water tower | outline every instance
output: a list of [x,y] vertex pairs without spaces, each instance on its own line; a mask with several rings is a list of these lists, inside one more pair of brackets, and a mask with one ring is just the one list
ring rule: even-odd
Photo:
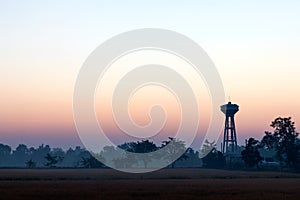
[[229,100],[228,104],[223,105],[221,106],[221,110],[225,115],[226,116],[225,123],[224,134],[222,148],[222,153],[228,154],[232,154],[236,153],[237,149],[237,140],[235,123],[234,116],[239,110],[239,106],[236,104],[232,104]]

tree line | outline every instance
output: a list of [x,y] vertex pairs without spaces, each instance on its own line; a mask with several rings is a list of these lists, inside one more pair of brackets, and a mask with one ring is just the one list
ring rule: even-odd
[[70,148],[66,151],[60,148],[52,148],[48,145],[41,145],[36,148],[32,147],[28,147],[24,144],[19,144],[14,151],[10,146],[4,144],[0,144],[0,167],[26,167],[30,168],[41,167],[79,167],[83,158],[87,158],[90,157],[90,153],[84,149],[79,146],[75,148]]
[[260,161],[263,159],[259,152],[260,149],[263,149],[267,151],[271,151],[275,152],[275,159],[279,162],[281,166],[291,168],[295,168],[299,167],[300,157],[299,150],[300,152],[300,141],[298,137],[299,133],[296,131],[295,124],[290,117],[285,118],[279,117],[272,121],[270,125],[273,129],[273,132],[266,131],[264,136],[260,141],[252,137],[248,139],[246,145],[245,149],[241,152],[243,160],[248,167],[257,167]]
[[[204,167],[213,168],[233,167],[236,168],[259,168],[264,156],[259,152],[273,152],[274,156],[271,158],[277,163],[279,168],[287,168],[291,169],[300,168],[300,141],[298,137],[299,133],[296,131],[295,124],[291,119],[291,117],[281,118],[283,117],[279,117],[272,121],[270,125],[273,129],[274,132],[266,131],[263,137],[260,141],[252,137],[246,140],[246,145],[238,148],[241,149],[240,157],[243,162],[242,165],[239,159],[235,159],[233,162],[230,160],[231,163],[226,162],[226,158],[221,152],[217,150],[215,142],[206,141],[203,147],[202,151],[206,152],[209,150],[208,155],[202,159]],[[240,158],[238,154],[236,158]]]
[[[52,148],[48,145],[41,145],[37,148],[31,147],[29,148],[23,144],[18,145],[14,151],[10,146],[4,144],[0,144],[0,167],[6,167],[39,168],[43,167],[52,168],[64,167],[73,168],[103,168],[108,167],[102,163],[118,168],[149,168],[153,167],[152,161],[158,158],[171,168],[180,167],[195,167],[218,168],[222,168],[226,167],[226,156],[217,150],[216,143],[207,141],[206,140],[200,152],[190,148],[186,148],[184,141],[179,140],[175,138],[169,138],[158,145],[151,141],[147,140],[123,143],[117,147],[111,146],[105,146],[100,153],[92,153],[81,147],[71,148],[65,151],[60,148]],[[240,147],[241,151],[240,157],[244,166],[252,168],[257,167],[263,158],[260,154],[261,149],[268,151],[274,151],[276,160],[284,167],[294,168],[299,167],[300,155],[299,156],[300,145],[300,141],[298,137],[299,133],[296,131],[295,126],[290,117],[286,118],[277,117],[271,124],[273,132],[266,131],[264,136],[260,141],[252,137],[248,139],[244,147]],[[147,154],[161,149],[165,149],[162,153],[152,154]]]
[[[118,168],[139,167],[143,167],[147,168],[153,159],[152,155],[146,154],[142,156],[138,156],[138,154],[133,155],[129,153],[146,153],[153,152],[164,147],[168,152],[158,156],[167,162],[169,167],[201,167],[201,160],[198,152],[191,148],[186,148],[184,142],[171,137],[167,141],[163,141],[160,147],[151,141],[145,140],[125,143],[118,146],[119,148],[112,146],[105,146],[100,153],[92,153],[81,147],[70,148],[66,151],[60,148],[52,148],[48,145],[41,145],[37,148],[32,147],[28,148],[25,144],[18,145],[14,151],[10,146],[4,144],[0,144],[0,167],[39,168],[103,168],[108,167],[102,163],[110,163],[110,165]],[[182,151],[185,153],[173,162],[174,156]],[[121,151],[120,149],[124,150],[126,151]]]

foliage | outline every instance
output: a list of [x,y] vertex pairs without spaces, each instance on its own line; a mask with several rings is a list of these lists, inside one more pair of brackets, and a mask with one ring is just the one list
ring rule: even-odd
[[184,160],[185,160],[189,157],[186,154],[186,150],[187,150],[185,146],[185,142],[181,140],[175,138],[169,137],[167,141],[163,141],[162,144],[160,148],[162,149],[161,154],[161,158],[168,163],[171,168],[174,168],[177,161]]
[[214,149],[216,149],[216,143],[215,141],[211,142],[210,142],[206,139],[204,142],[204,143],[200,152],[201,153],[201,157],[204,157]]
[[114,160],[115,164],[119,167],[131,167],[135,164],[138,164],[139,161],[142,161],[145,168],[147,168],[148,164],[151,160],[152,158],[152,154],[146,154],[157,150],[158,148],[154,143],[149,141],[150,140],[143,140],[141,141],[126,143],[119,145],[119,149],[120,148],[126,151],[125,156],[121,158],[117,158]]
[[258,150],[259,146],[259,141],[254,139],[255,138],[249,138],[245,148],[241,153],[242,154],[242,158],[247,166],[252,167],[257,166],[258,164],[262,159]]
[[35,168],[36,167],[36,163],[31,159],[27,161],[26,162],[26,167],[29,168]]
[[91,155],[88,157],[82,157],[82,159],[80,163],[83,168],[102,168],[106,166],[98,160],[98,159]]
[[46,153],[48,154],[45,156],[46,161],[47,159],[47,164],[46,162],[45,166],[52,167],[56,167],[56,164],[60,162],[62,162],[63,158],[63,157],[58,156],[54,155],[51,155],[50,153]]
[[210,168],[223,168],[225,165],[225,158],[222,153],[215,148],[214,148],[203,158],[202,159],[203,163],[203,167]]
[[261,141],[262,147],[267,148],[274,148],[277,152],[277,158],[288,166],[295,166],[297,157],[298,149],[296,142],[298,140],[296,140],[299,134],[296,130],[294,124],[295,123],[291,121],[291,117],[286,118],[278,117],[272,122],[270,126],[274,129],[273,133],[269,132],[265,132],[265,135]]

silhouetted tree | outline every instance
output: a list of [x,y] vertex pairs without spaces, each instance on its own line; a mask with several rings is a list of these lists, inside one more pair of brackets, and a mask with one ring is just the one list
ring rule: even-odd
[[0,166],[8,166],[10,162],[11,158],[11,147],[7,145],[1,144],[0,145]]
[[185,153],[186,151],[185,142],[177,139],[175,138],[169,137],[167,141],[163,141],[161,147],[162,149],[161,154],[161,158],[167,162],[171,168],[174,168],[176,163],[176,161],[187,159],[187,155]]
[[203,159],[202,157],[203,167],[210,168],[223,168],[225,165],[225,159],[222,153],[215,148],[213,148]]
[[254,139],[255,138],[249,138],[246,145],[245,149],[241,152],[242,156],[242,158],[247,166],[252,167],[257,166],[258,164],[262,159],[258,150],[259,146],[259,141]]
[[87,157],[91,155],[87,152],[86,154],[86,150],[81,148],[82,147],[77,146],[75,149],[69,148],[65,153],[64,159],[62,164],[67,167],[80,167],[81,158],[86,156]]
[[26,161],[27,159],[28,161],[29,155],[29,150],[25,144],[19,144],[16,149],[15,151],[14,149],[12,156],[14,161],[14,165],[19,166],[24,166]]
[[215,141],[211,142],[210,142],[206,139],[204,142],[204,143],[200,151],[201,154],[199,155],[202,157],[204,157],[214,149],[216,149],[216,143]]
[[105,167],[105,165],[93,156],[91,155],[88,157],[82,157],[82,159],[80,163],[82,167],[87,168],[101,168]]
[[141,140],[143,141],[139,141],[133,145],[133,149],[134,151],[132,152],[139,153],[147,153],[152,152],[157,150],[158,148],[151,140],[151,142],[148,140]]
[[275,149],[275,151],[278,147],[278,138],[274,136],[271,132],[265,131],[265,134],[260,143],[260,145],[261,147],[266,149],[268,150]]
[[138,161],[135,155],[131,154],[135,151],[136,142],[127,142],[129,143],[125,143],[118,146],[121,149],[125,150],[124,154],[119,152],[119,157],[115,158],[113,161],[115,165],[120,167],[123,168],[131,168],[133,165],[138,163]]
[[52,155],[49,153],[47,153],[45,157],[46,161],[47,159],[47,164],[46,162],[45,166],[50,167],[56,167],[56,164],[60,162],[62,162],[63,158],[63,157],[58,156],[54,155]]
[[51,149],[49,145],[42,145],[44,144],[40,145],[37,149],[31,148],[30,149],[31,154],[30,158],[34,160],[36,163],[37,167],[41,167],[45,166],[45,158],[48,153],[50,153]]
[[183,155],[183,158],[182,158],[177,161],[176,162],[176,167],[181,167],[179,166],[186,167],[201,167],[202,165],[202,161],[199,156],[199,152],[197,151],[196,151],[190,147],[189,147]]
[[149,153],[157,150],[158,148],[154,143],[149,141],[150,140],[143,140],[140,142],[139,140],[138,142],[133,144],[132,147],[133,152],[136,153],[140,153],[137,156],[137,160],[141,160],[143,163],[145,168],[147,168],[148,162],[150,162],[152,158],[152,156],[151,154],[147,154]]
[[295,129],[294,122],[291,121],[291,117],[286,118],[278,117],[272,122],[270,126],[274,129],[273,133],[269,132],[265,132],[265,136],[263,138],[261,142],[262,146],[266,148],[273,148],[276,150],[278,159],[281,161],[285,162],[287,166],[295,166],[297,157],[298,149],[297,150],[296,140],[299,134],[300,133],[297,133]]
[[35,168],[36,167],[36,163],[31,159],[27,161],[26,160],[26,164],[25,162],[27,168]]
[[111,165],[115,164],[115,161],[114,160],[120,157],[119,154],[118,150],[113,146],[104,146],[102,152],[101,150],[101,155],[106,161],[106,163],[109,163]]

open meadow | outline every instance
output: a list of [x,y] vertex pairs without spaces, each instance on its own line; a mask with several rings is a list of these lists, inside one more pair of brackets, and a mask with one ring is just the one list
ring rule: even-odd
[[222,170],[198,169],[164,169],[156,172],[144,174],[128,174],[109,169],[0,169],[0,199],[111,199],[197,199],[270,199],[274,200],[279,199],[299,199],[300,195],[300,174],[295,173],[277,172],[234,171]]

